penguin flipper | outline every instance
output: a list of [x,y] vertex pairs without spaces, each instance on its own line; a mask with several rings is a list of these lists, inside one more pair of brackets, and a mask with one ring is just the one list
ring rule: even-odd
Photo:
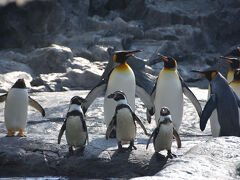
[[85,99],[87,101],[83,103],[82,104],[81,106],[84,113],[85,114],[90,105],[91,105],[96,98],[105,92],[107,85],[105,81],[103,80],[89,92]]
[[182,85],[182,89],[185,96],[189,98],[189,99],[192,103],[197,111],[197,112],[199,116],[200,117],[201,117],[202,111],[201,105],[200,104],[196,97],[193,93],[188,87],[185,83],[180,75],[179,74],[179,78],[180,80]]
[[115,114],[112,119],[112,120],[108,126],[106,133],[106,139],[108,140],[111,132],[115,126],[116,124],[116,114]]
[[45,115],[45,111],[41,105],[36,101],[34,100],[29,96],[28,95],[29,99],[29,105],[31,106],[41,113],[44,118]]
[[152,137],[155,136],[156,133],[158,128],[155,128],[155,129],[151,135],[150,136],[147,143],[146,148],[147,150],[150,143]]
[[66,129],[66,120],[65,120],[60,130],[58,137],[58,144],[60,144],[61,140],[61,138],[63,134]]
[[83,129],[86,133],[86,140],[89,145],[89,140],[87,127],[85,117],[83,117],[82,124],[83,125]]
[[0,96],[0,102],[4,102],[5,101],[7,97],[7,93],[5,94]]
[[[153,104],[154,104],[154,101],[156,93],[156,89],[158,78],[157,78],[153,89],[151,93],[151,96]],[[148,108],[146,112],[147,120],[150,124],[151,122],[151,115],[149,111],[148,112]]]
[[178,148],[181,148],[181,140],[179,135],[175,128],[173,128],[173,136],[175,137],[177,144]]
[[207,122],[213,111],[216,107],[216,98],[215,94],[211,94],[210,97],[205,106],[201,116],[200,119],[200,129],[203,131],[205,129]]
[[133,118],[141,127],[143,130],[145,134],[149,136],[151,134],[148,134],[146,129],[144,125],[143,125],[141,121],[136,115],[134,112],[132,112]]
[[240,99],[237,94],[233,91],[234,96],[237,102],[239,109],[240,107]]

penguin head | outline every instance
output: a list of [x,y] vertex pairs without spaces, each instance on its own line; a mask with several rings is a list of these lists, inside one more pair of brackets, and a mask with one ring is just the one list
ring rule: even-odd
[[240,68],[240,59],[235,57],[220,57],[231,64],[230,65],[233,70],[239,68]]
[[121,91],[115,91],[115,92],[107,96],[108,98],[112,98],[116,101],[118,102],[119,101],[126,100],[127,99],[125,94]]
[[236,81],[240,81],[240,69],[237,69],[234,71],[234,75],[233,82]]
[[193,70],[190,72],[194,72],[197,73],[202,76],[209,80],[209,82],[213,80],[217,73],[217,71],[215,70],[199,71]]
[[141,52],[141,50],[137,50],[133,51],[116,51],[113,57],[113,61],[117,63],[121,63],[122,64],[126,62],[128,57],[129,57],[135,54],[136,53]]
[[70,104],[73,104],[80,105],[85,102],[86,102],[86,100],[78,96],[74,96],[73,98],[72,96],[72,100],[71,98]]
[[12,87],[13,88],[17,88],[26,89],[26,85],[24,79],[22,78],[23,79],[18,79]]
[[161,55],[162,54],[158,54],[164,62],[164,68],[167,69],[171,69],[175,70],[177,67],[177,62],[174,58],[169,56],[169,57]]
[[172,120],[171,122],[171,117],[170,110],[166,107],[162,107],[160,110],[160,118],[158,122],[158,125],[160,125],[160,123],[166,123],[170,122],[171,124]]

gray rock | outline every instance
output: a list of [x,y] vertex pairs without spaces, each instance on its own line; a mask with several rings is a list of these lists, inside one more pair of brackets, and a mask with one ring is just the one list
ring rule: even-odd
[[[31,108],[29,108],[29,118],[26,130],[27,138],[20,138],[16,137],[10,138],[4,137],[6,133],[5,127],[3,121],[3,111],[4,103],[0,104],[0,163],[0,173],[1,177],[38,176],[59,176],[81,178],[130,178],[135,177],[150,178],[164,178],[169,179],[174,177],[178,179],[191,178],[206,178],[235,179],[239,178],[238,174],[239,156],[239,138],[235,137],[210,138],[211,131],[208,123],[204,133],[199,130],[199,122],[196,111],[188,99],[184,98],[184,115],[182,124],[179,131],[182,142],[182,148],[177,149],[175,140],[171,151],[179,157],[171,160],[164,157],[167,153],[164,151],[161,152],[162,156],[154,154],[154,150],[151,142],[147,151],[145,149],[148,138],[137,125],[137,136],[135,143],[137,150],[120,154],[116,152],[117,148],[117,144],[116,139],[105,140],[105,134],[106,128],[103,122],[103,97],[97,98],[93,105],[91,105],[87,113],[87,124],[90,143],[87,145],[83,157],[76,152],[72,157],[67,155],[68,149],[66,142],[65,136],[63,136],[61,144],[57,145],[57,137],[67,111],[70,98],[76,95],[83,97],[87,95],[88,91],[67,91],[65,92],[47,92],[30,94],[32,98],[38,101],[46,110],[46,117],[42,118],[40,114]],[[143,122],[148,132],[152,132],[155,127],[154,123],[148,124],[145,118],[145,111],[139,97],[136,100],[136,113]],[[192,88],[192,90],[200,101],[203,106],[206,101],[207,95],[207,90],[203,90],[196,88]]]
[[31,87],[30,83],[32,80],[32,76],[28,73],[21,71],[13,71],[8,73],[2,74],[0,74],[0,92],[7,92],[13,85],[16,81],[16,80],[20,78],[24,78],[25,82],[27,87],[29,88]]
[[67,72],[66,71],[66,69],[73,59],[73,55],[71,49],[67,47],[57,45],[53,44],[53,45],[49,47],[41,48],[35,50],[28,55],[28,62],[27,62],[29,65],[33,70],[35,74],[41,74],[39,73],[45,74],[54,72],[59,73]]

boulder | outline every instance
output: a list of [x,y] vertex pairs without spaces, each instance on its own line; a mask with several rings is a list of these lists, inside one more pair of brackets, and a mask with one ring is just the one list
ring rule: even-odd
[[27,64],[32,68],[35,74],[46,74],[55,72],[56,73],[64,73],[69,65],[73,59],[73,55],[71,49],[67,47],[57,45],[53,44],[53,45],[49,47],[41,48],[35,50],[28,54],[28,60]]

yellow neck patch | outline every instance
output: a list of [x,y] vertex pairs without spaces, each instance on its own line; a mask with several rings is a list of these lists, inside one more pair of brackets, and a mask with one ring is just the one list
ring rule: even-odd
[[128,64],[126,62],[121,64],[115,68],[117,71],[125,71],[129,69],[130,68]]
[[240,80],[236,80],[238,81],[233,81],[229,84],[232,85],[239,85],[240,84]]
[[216,72],[212,72],[211,75],[211,79],[215,79],[213,78],[216,76]]
[[169,68],[163,68],[164,71],[176,71],[175,67],[174,69],[170,68]]

